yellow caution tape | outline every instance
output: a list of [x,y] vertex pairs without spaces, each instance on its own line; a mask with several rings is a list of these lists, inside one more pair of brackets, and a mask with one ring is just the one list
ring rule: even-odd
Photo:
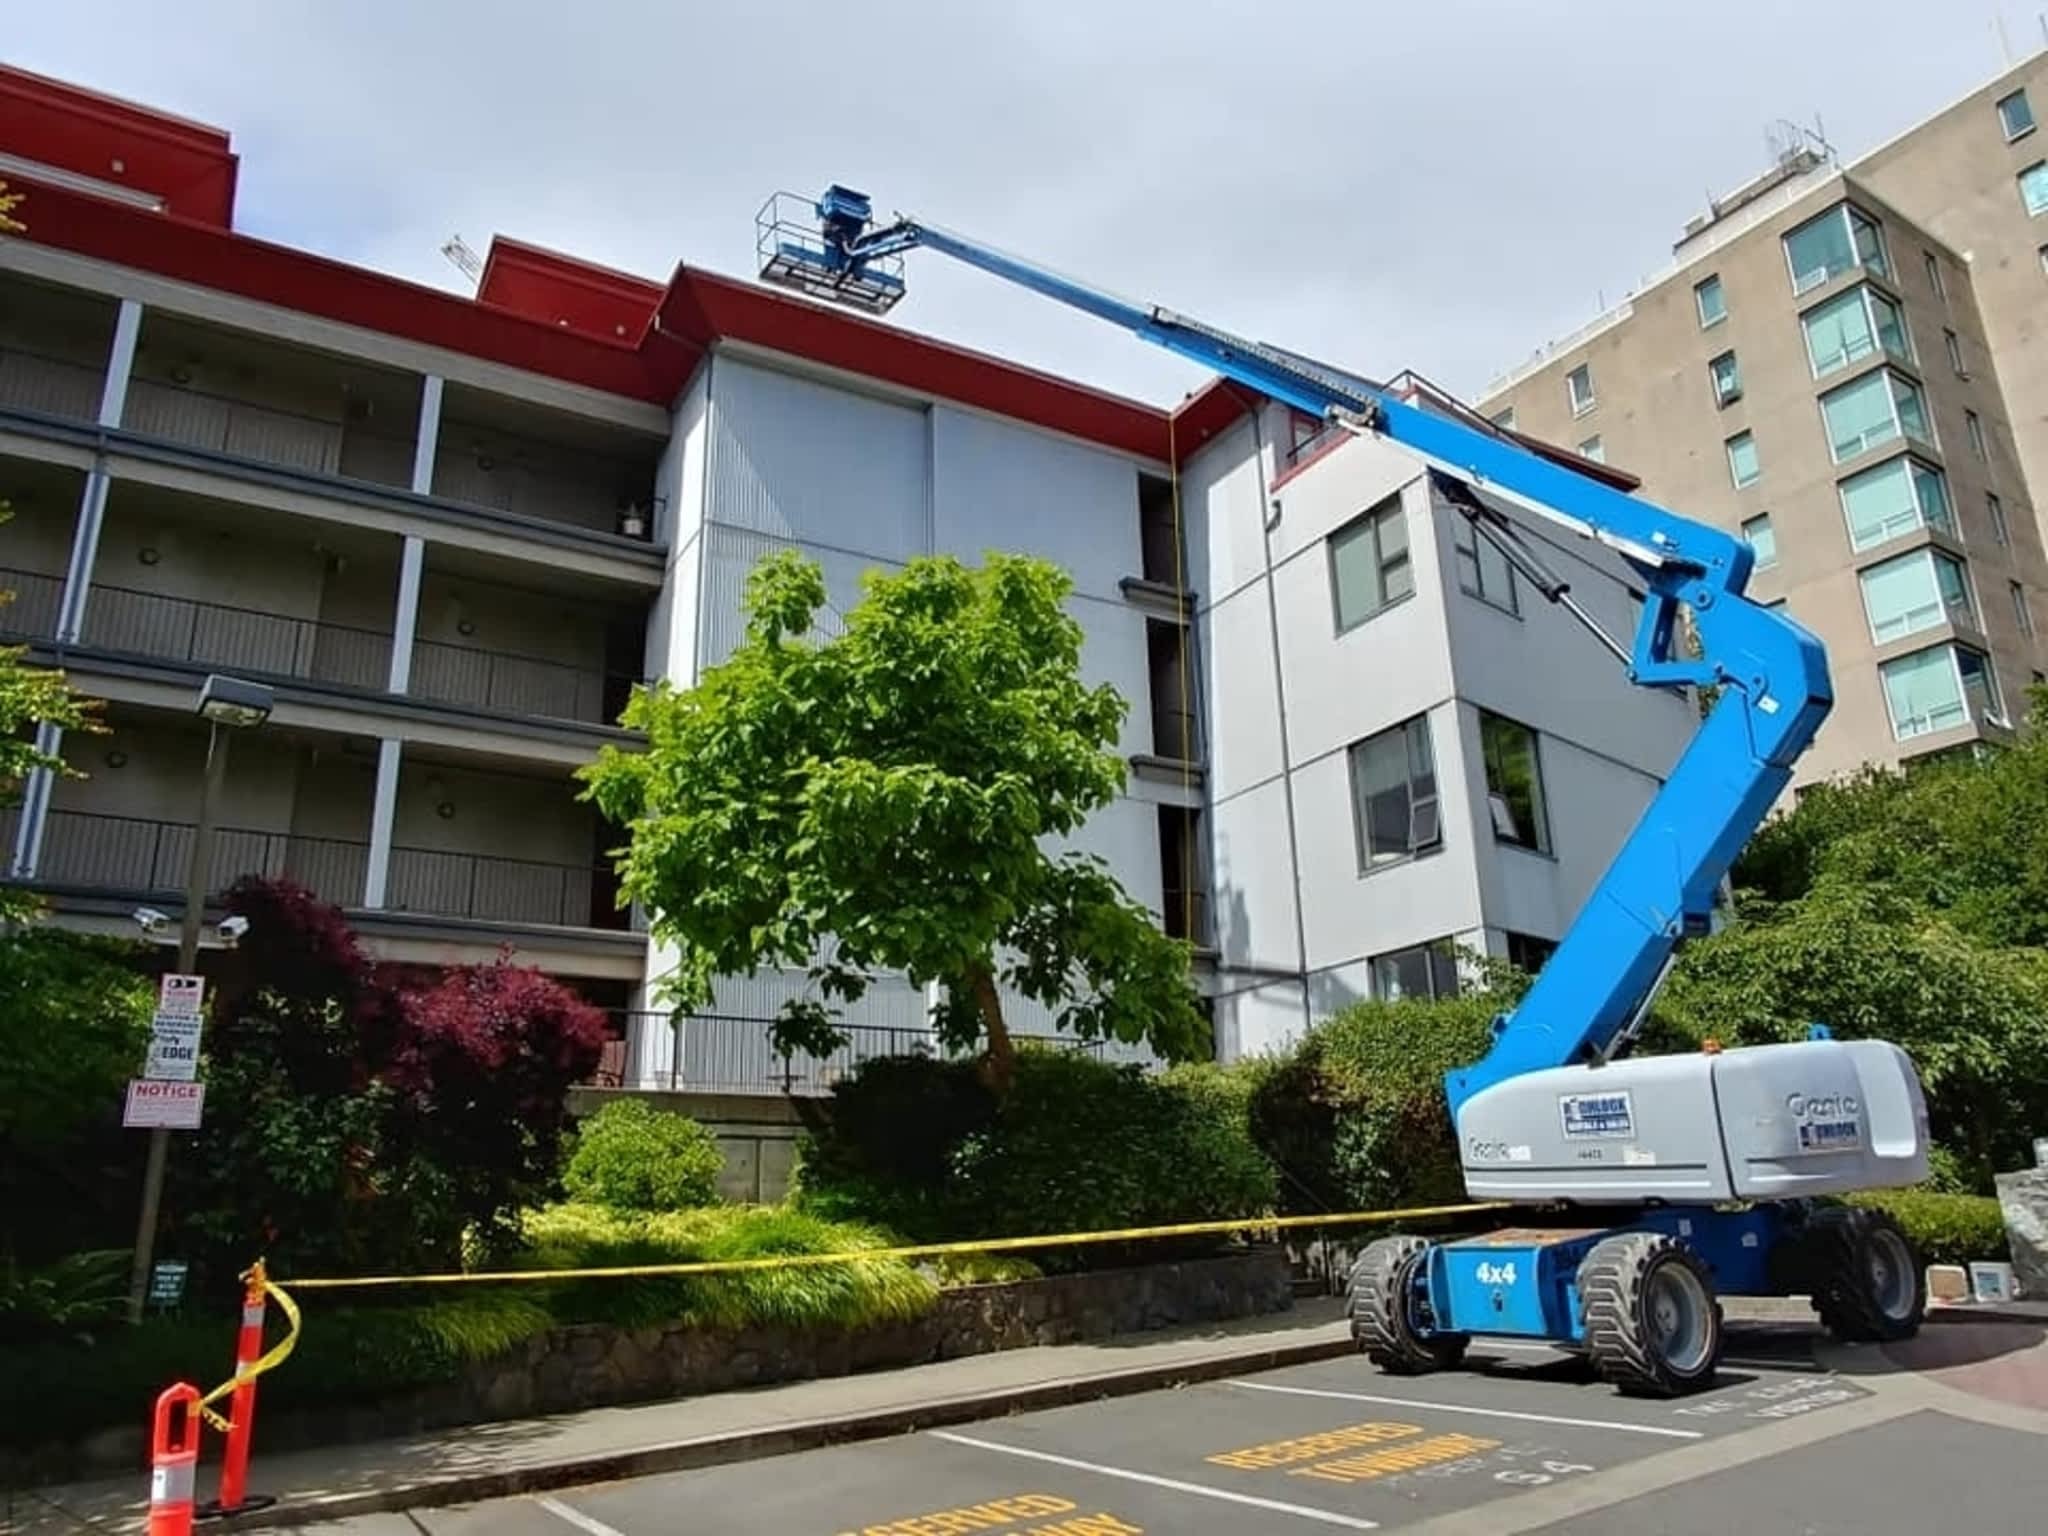
[[1506,1208],[1500,1201],[1289,1217],[1260,1216],[1234,1220],[930,1244],[731,1260],[545,1270],[492,1271],[294,1279],[291,1284],[299,1291],[517,1282],[551,1282],[576,1279],[711,1275],[797,1267],[816,1267],[864,1261],[1010,1252],[1143,1239],[1387,1223],[1405,1220],[1479,1214]]
[[203,1396],[197,1409],[218,1432],[226,1433],[231,1426],[227,1418],[212,1410],[210,1405],[231,1394],[239,1386],[275,1368],[294,1351],[301,1329],[301,1313],[294,1299],[269,1278],[259,1261],[243,1278],[258,1277],[265,1295],[276,1302],[289,1324],[285,1337],[263,1354],[245,1370],[238,1367],[236,1374]]

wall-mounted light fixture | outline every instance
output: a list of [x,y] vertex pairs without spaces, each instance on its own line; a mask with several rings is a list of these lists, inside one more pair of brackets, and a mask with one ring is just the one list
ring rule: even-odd
[[137,558],[140,563],[146,566],[155,566],[161,561],[161,552],[153,546],[142,546],[137,553]]

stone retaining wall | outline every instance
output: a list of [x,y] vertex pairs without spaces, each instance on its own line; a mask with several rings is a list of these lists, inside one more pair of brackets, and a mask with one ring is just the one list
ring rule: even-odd
[[929,1313],[908,1321],[855,1330],[764,1328],[713,1330],[678,1325],[632,1330],[599,1325],[572,1326],[536,1336],[502,1357],[474,1365],[457,1381],[358,1409],[271,1414],[259,1424],[259,1453],[428,1430],[912,1365],[1013,1348],[1072,1342],[1286,1311],[1294,1305],[1287,1256],[1276,1246],[1183,1262],[953,1289],[942,1293]]

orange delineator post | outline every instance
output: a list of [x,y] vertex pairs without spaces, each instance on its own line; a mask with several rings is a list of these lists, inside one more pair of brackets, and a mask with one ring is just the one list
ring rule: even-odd
[[261,1260],[253,1264],[245,1279],[246,1284],[236,1356],[236,1383],[230,1401],[229,1419],[218,1496],[209,1513],[228,1514],[239,1510],[245,1502],[247,1471],[253,1432],[256,1381],[250,1373],[262,1355],[266,1303],[265,1274]]
[[[152,1429],[152,1473],[148,1525],[149,1536],[189,1536],[193,1529],[196,1474],[202,1426],[199,1410],[200,1392],[195,1386],[180,1382],[164,1390],[157,1399]],[[171,1442],[173,1416],[182,1405],[183,1411],[182,1436],[175,1446]]]

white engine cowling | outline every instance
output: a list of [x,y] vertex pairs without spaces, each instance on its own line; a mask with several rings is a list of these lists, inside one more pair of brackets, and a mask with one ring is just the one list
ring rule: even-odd
[[1631,1058],[1604,1065],[1549,1069],[1509,1079],[1471,1096],[1456,1115],[1466,1186],[1472,1198],[1622,1204],[1653,1200],[1680,1202],[1789,1199],[1911,1184],[1927,1177],[1929,1144],[1925,1101],[1916,1070],[1904,1052],[1886,1042],[1827,1039],[1682,1056]]

